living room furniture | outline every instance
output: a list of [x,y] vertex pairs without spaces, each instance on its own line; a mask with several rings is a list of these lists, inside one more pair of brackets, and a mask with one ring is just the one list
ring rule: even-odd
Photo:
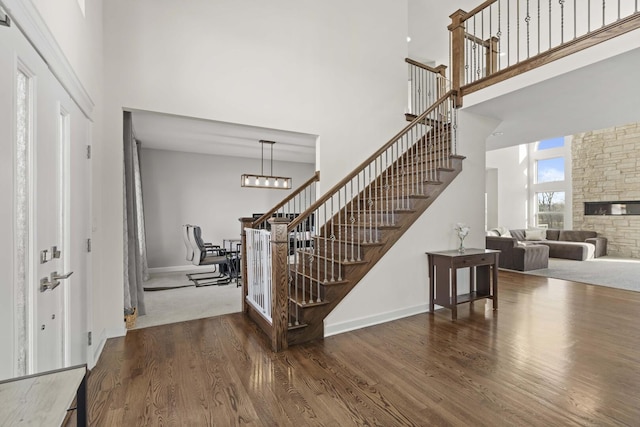
[[[435,304],[451,309],[452,320],[457,320],[457,305],[483,299],[492,299],[494,311],[498,309],[498,265],[500,254],[499,250],[468,248],[462,253],[457,250],[426,252],[428,259],[430,294],[429,307],[430,313],[433,314]],[[470,268],[470,293],[458,295],[457,270],[461,268]]]
[[486,248],[501,251],[499,262],[499,267],[512,270],[525,271],[548,268],[549,258],[549,247],[545,245],[533,244],[519,244],[516,238],[490,236],[486,236]]
[[77,426],[83,427],[87,425],[87,390],[86,386],[87,374],[86,364],[0,381],[0,425],[5,426],[23,425],[28,426],[58,426],[62,425],[75,397],[76,399],[76,410]]
[[[599,237],[595,231],[570,230],[548,229],[510,229],[508,237],[500,236],[501,239],[513,239],[519,246],[540,245],[544,245],[549,247],[549,257],[576,260],[586,260],[606,255],[607,251],[607,239],[603,237]],[[496,239],[487,240],[487,248],[501,249],[495,246]]]

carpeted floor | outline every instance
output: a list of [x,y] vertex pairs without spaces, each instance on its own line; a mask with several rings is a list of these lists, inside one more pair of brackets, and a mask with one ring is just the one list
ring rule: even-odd
[[154,274],[145,284],[145,299],[147,315],[137,317],[135,329],[221,315],[241,311],[242,287],[237,287],[235,282],[219,286],[210,286],[196,287],[186,277],[184,272],[172,273]]
[[577,261],[552,258],[549,259],[549,268],[529,271],[523,273],[534,275],[542,276],[591,284],[635,291],[640,291],[640,259],[629,259],[606,256],[586,261]]

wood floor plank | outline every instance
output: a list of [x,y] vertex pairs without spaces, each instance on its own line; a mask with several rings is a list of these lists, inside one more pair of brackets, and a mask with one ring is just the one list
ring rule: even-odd
[[89,421],[92,426],[136,426],[141,425],[186,426],[346,426],[350,425],[481,426],[579,426],[640,425],[640,293],[501,271],[500,276],[500,310],[493,312],[490,301],[459,306],[457,322],[451,322],[449,310],[418,315],[297,346],[278,354],[270,352],[270,343],[250,320],[240,313],[131,331],[126,337],[108,340],[97,366],[91,372],[88,382]]

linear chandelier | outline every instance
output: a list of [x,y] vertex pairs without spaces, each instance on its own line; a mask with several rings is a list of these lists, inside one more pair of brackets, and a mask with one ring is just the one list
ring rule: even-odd
[[[282,177],[273,175],[273,146],[276,142],[274,141],[260,140],[261,148],[261,174],[241,174],[241,187],[267,188],[272,189],[282,189],[287,190],[292,188],[292,177]],[[270,175],[264,175],[264,145],[266,144],[270,145]]]

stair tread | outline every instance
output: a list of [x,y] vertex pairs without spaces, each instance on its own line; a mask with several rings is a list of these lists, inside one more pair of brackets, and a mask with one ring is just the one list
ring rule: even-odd
[[[339,222],[341,223],[334,223],[336,226],[341,227],[351,227],[351,226],[359,228],[363,227],[370,227],[370,224],[366,223],[361,223],[357,222],[351,223],[345,223]],[[400,228],[400,226],[395,224],[377,224],[372,227],[379,230],[384,229],[395,229]]]
[[[383,242],[365,242],[361,241],[359,244],[361,245],[359,246],[379,246],[383,245]],[[345,243],[353,243],[353,242],[349,240],[341,239],[336,238],[335,240],[334,238],[334,242]],[[330,240],[330,238],[318,236],[314,237],[320,240]]]
[[316,278],[305,273],[297,272],[298,276],[299,275],[315,282],[319,282],[321,285],[326,286],[340,285],[344,284],[348,284],[350,282],[347,280],[339,280],[329,281],[319,280]]
[[290,331],[304,328],[308,327],[308,324],[304,323],[294,324],[290,323],[288,326],[288,330]]
[[295,300],[294,298],[290,297],[289,300],[293,303],[297,305],[302,308],[307,307],[315,307],[324,305],[329,304],[329,301],[325,300],[318,302],[314,300],[313,302],[306,301],[304,302]]
[[[328,262],[332,262],[344,265],[344,266],[353,265],[358,265],[367,263],[368,261],[363,260],[357,261],[358,260],[353,261],[349,260],[339,259],[334,258],[333,260],[330,258],[323,255],[319,254],[317,252],[313,254],[315,258],[320,258],[323,260],[327,260]],[[303,249],[299,249],[298,252],[306,255],[308,252]]]

